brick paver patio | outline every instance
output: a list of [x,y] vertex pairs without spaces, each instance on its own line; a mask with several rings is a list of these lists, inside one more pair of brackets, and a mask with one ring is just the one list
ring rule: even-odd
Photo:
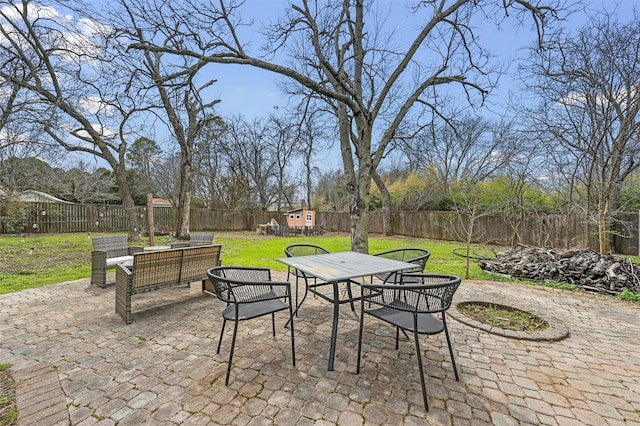
[[497,425],[537,424],[552,425],[640,425],[640,307],[607,297],[513,284],[463,281],[454,301],[487,300],[533,311],[569,329],[569,337],[559,341],[525,341],[492,334],[451,319],[450,325],[461,381],[455,382],[443,336],[422,338],[430,411],[424,412],[412,341],[403,341],[396,352],[393,329],[366,317],[364,362],[360,375],[355,375],[358,326],[358,318],[346,305],[342,307],[335,371],[326,371],[332,311],[327,303],[311,297],[304,304],[295,323],[297,366],[291,365],[290,334],[283,327],[286,316],[277,316],[278,335],[272,338],[269,317],[241,323],[229,387],[223,385],[230,340],[228,333],[219,356],[215,352],[221,321],[221,302],[193,288],[173,288],[134,297],[134,322],[128,326],[114,311],[114,284],[104,289],[90,286],[88,279],[0,296],[0,363],[11,363],[16,382],[20,425],[120,425],[148,424],[327,425],[387,424]]

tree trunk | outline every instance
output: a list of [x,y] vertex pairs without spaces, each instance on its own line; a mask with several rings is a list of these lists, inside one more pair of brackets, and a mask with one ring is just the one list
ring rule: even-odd
[[190,209],[192,178],[192,169],[190,152],[185,152],[184,147],[181,156],[181,167],[180,188],[178,206],[178,216],[177,227],[175,236],[177,239],[184,240],[189,239],[190,233]]
[[305,166],[306,188],[306,199],[308,208],[312,208],[312,188],[313,184],[312,179],[312,175],[311,160],[310,155],[305,155]]
[[351,235],[351,250],[363,253],[368,253],[368,210],[370,198],[371,170],[371,160],[366,143],[370,144],[370,140],[353,142],[358,145],[358,168],[356,172],[351,142],[351,126],[350,119],[344,104],[336,103],[336,114],[338,118],[341,151],[347,183],[345,188],[350,209]]
[[122,201],[123,206],[125,209],[127,220],[127,225],[128,241],[140,241],[140,229],[139,218],[135,206],[135,204],[130,192],[123,166],[114,162],[112,165],[118,188]]
[[600,203],[598,214],[598,229],[599,249],[601,254],[607,254],[612,252],[611,231],[611,227],[610,212],[608,200],[600,200],[599,205]]
[[475,221],[476,221],[476,206],[474,205],[471,212],[469,216],[469,223],[468,230],[466,238],[466,251],[465,274],[465,279],[468,279],[470,275],[470,251],[473,238]]
[[390,193],[384,182],[381,178],[376,170],[372,170],[372,177],[377,186],[380,191],[382,198],[382,206],[383,228],[383,234],[386,236],[390,236],[394,235],[392,227],[391,214],[391,198]]
[[349,200],[350,210],[351,232],[351,250],[354,251],[368,254],[368,210],[369,198],[370,178],[359,173],[357,185],[349,181],[346,188]]

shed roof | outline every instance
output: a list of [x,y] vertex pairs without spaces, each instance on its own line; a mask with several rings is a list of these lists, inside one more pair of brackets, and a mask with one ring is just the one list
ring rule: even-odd
[[72,204],[71,202],[64,200],[43,192],[34,190],[26,190],[17,195],[17,201],[28,202],[40,202],[63,203]]

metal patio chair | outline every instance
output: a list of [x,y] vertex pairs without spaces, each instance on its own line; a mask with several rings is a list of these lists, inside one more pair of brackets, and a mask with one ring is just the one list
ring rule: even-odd
[[176,241],[171,244],[171,248],[196,247],[194,246],[213,245],[214,233],[212,232],[194,232],[190,234],[190,241]]
[[[291,275],[295,275],[296,285],[296,317],[299,306],[303,303],[307,296],[309,291],[316,294],[316,290],[320,287],[329,285],[332,283],[320,282],[314,277],[307,275],[303,272],[291,267],[288,267],[287,276],[287,281]],[[319,246],[310,244],[294,244],[285,248],[285,255],[288,257],[303,256],[327,254],[329,251]],[[305,283],[305,292],[302,299],[298,304],[299,280],[303,279]],[[349,299],[353,299],[353,295],[350,281],[346,281],[346,289],[348,293]],[[352,311],[355,311],[355,306],[352,300],[350,303]]]
[[[272,318],[272,331],[275,338],[275,313],[289,309],[289,316],[293,363],[295,367],[295,342],[293,322],[293,311],[291,299],[291,290],[289,282],[279,282],[271,280],[271,270],[263,268],[220,266],[208,270],[207,274],[214,288],[217,298],[228,305],[222,312],[223,322],[216,354],[220,352],[224,331],[227,321],[234,321],[234,327],[225,382],[228,386],[239,321],[247,320],[270,314]],[[288,304],[282,301],[287,298]]]
[[397,351],[399,344],[399,329],[413,334],[415,343],[425,410],[428,411],[428,405],[422,358],[422,353],[419,340],[420,335],[433,335],[444,332],[445,334],[455,377],[458,382],[459,380],[455,359],[446,321],[446,311],[450,308],[453,297],[461,281],[459,277],[445,275],[409,273],[411,274],[399,274],[400,282],[393,281],[381,284],[362,284],[361,309],[358,348],[357,373],[360,373],[364,322],[365,313],[391,325],[396,328],[395,338]]
[[[415,269],[402,271],[404,273],[411,272],[418,273],[422,273],[431,254],[429,250],[418,248],[400,248],[379,253],[373,255],[400,261],[417,264]],[[400,273],[387,274],[377,275],[376,277],[382,281],[387,282],[391,281],[396,282],[399,278]],[[393,277],[393,281],[389,279]]]

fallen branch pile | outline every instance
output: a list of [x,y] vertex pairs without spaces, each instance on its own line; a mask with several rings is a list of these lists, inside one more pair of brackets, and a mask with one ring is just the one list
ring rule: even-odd
[[627,261],[616,260],[612,255],[602,255],[591,250],[571,249],[555,249],[536,247],[519,246],[509,251],[498,255],[495,260],[483,260],[478,263],[484,271],[502,274],[517,278],[539,281],[549,280],[574,284],[586,290],[612,294],[627,290],[640,295],[640,273],[639,266]]

